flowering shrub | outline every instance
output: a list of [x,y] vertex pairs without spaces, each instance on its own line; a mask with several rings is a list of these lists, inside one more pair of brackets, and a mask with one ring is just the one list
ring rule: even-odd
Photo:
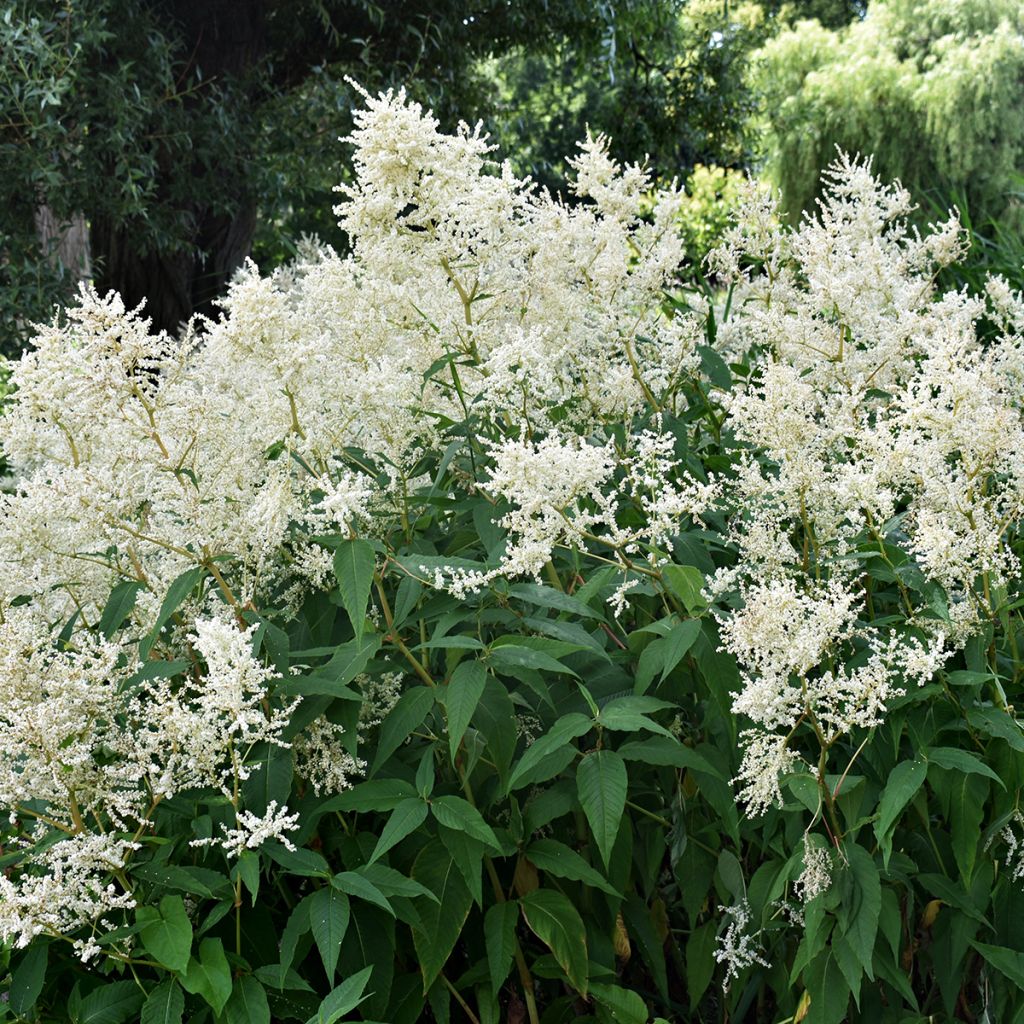
[[2,500],[0,800],[5,810],[0,930],[9,964],[7,1019],[254,1021],[643,1021],[697,1017],[824,1022],[1021,1013],[1024,738],[1011,704],[1021,684],[1019,525],[1024,497],[1024,301],[999,279],[984,298],[934,292],[933,275],[962,252],[956,218],[921,237],[904,228],[910,198],[853,160],[835,164],[818,217],[784,233],[769,196],[752,188],[708,264],[722,298],[679,297],[681,191],[652,189],[641,166],[617,167],[599,139],[587,139],[574,163],[576,204],[567,207],[493,163],[478,129],[446,136],[422,109],[391,93],[368,100],[354,132],[356,178],[337,208],[353,252],[313,251],[268,279],[251,268],[232,287],[223,316],[176,339],[151,334],[141,313],[89,290],[16,366],[2,441],[16,484]]

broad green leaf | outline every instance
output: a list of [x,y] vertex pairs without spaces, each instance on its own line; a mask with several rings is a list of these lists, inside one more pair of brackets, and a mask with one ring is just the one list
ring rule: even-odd
[[370,993],[363,994],[373,969],[371,965],[348,978],[325,997],[316,1015],[308,1019],[307,1024],[334,1024],[369,997]]
[[258,980],[249,975],[244,975],[236,979],[231,995],[225,1007],[224,1013],[227,1024],[271,1024],[271,1014],[265,990]]
[[613,700],[603,707],[597,717],[597,722],[605,728],[615,731],[637,732],[642,730],[656,733],[677,744],[678,740],[665,728],[648,717],[647,712],[675,706],[659,700],[638,695],[632,695]]
[[593,982],[589,988],[589,996],[608,1009],[614,1021],[618,1024],[646,1024],[649,1017],[647,1007],[642,998],[635,992],[615,985]]
[[[377,886],[361,873],[346,871],[336,874],[331,881],[332,886],[344,893],[367,901],[374,904],[394,916],[394,910],[386,897]],[[385,867],[382,865],[371,865],[372,868]],[[404,876],[398,875],[400,880]]]
[[26,1016],[35,1003],[42,990],[47,970],[49,943],[38,939],[30,943],[24,955],[14,970],[8,996],[11,1008],[19,1015]]
[[543,585],[530,583],[518,583],[509,588],[509,595],[526,603],[559,611],[567,612],[580,617],[603,621],[604,616],[579,598]]
[[434,704],[435,698],[434,688],[424,685],[415,685],[405,691],[387,716],[381,728],[375,758],[369,774],[374,775],[416,728],[421,725]]
[[[358,869],[358,874],[367,879],[385,896],[400,896],[408,898],[425,897],[436,902],[436,896],[420,883],[402,874],[393,868],[379,863],[364,865]],[[344,872],[335,877],[335,881],[343,875],[347,876],[349,872]],[[350,896],[359,894],[350,891]]]
[[420,905],[421,928],[413,928],[413,939],[423,980],[423,993],[427,992],[439,975],[457,942],[473,902],[471,893],[452,857],[439,842],[434,841],[425,846],[418,856],[413,868],[413,877],[436,894],[438,903],[424,902]]
[[716,964],[714,957],[716,946],[716,922],[712,920],[695,929],[687,942],[685,954],[687,990],[691,1005],[696,1005],[702,997],[713,977]]
[[668,998],[668,979],[664,939],[657,933],[652,917],[652,911],[639,896],[628,896],[622,905],[622,913],[629,932],[640,952],[660,993],[664,998]]
[[220,1014],[231,994],[232,986],[231,973],[220,938],[206,938],[200,943],[198,959],[192,958],[189,963],[188,968],[179,978],[182,986],[189,993],[200,996],[211,1006],[216,1014]]
[[550,655],[532,648],[515,644],[504,644],[490,648],[488,656],[489,663],[500,673],[502,669],[526,668],[544,672],[576,676],[575,672]]
[[334,551],[334,569],[342,605],[348,614],[357,640],[362,636],[365,622],[370,589],[374,574],[375,556],[373,548],[368,541],[360,539],[344,540]]
[[1015,751],[1024,752],[1024,731],[1017,719],[999,708],[992,707],[972,708],[967,712],[967,720],[972,726],[990,736],[1004,739]]
[[1017,950],[970,940],[970,944],[983,956],[986,961],[1013,984],[1018,991],[1024,991],[1024,953]]
[[882,899],[878,870],[870,853],[859,845],[849,844],[846,850],[856,894],[856,909],[850,919],[846,934],[849,944],[869,978],[873,979],[872,958],[875,947]]
[[578,853],[565,844],[551,838],[542,838],[531,843],[524,852],[528,860],[537,868],[559,877],[582,882],[586,885],[596,888],[615,898],[620,898],[621,894],[594,868]]
[[686,608],[691,614],[707,607],[707,603],[702,596],[701,592],[705,584],[704,576],[700,571],[692,566],[685,566],[672,564],[661,568],[662,578],[669,588],[683,603]]
[[430,803],[431,811],[439,823],[451,829],[463,832],[499,852],[501,848],[491,828],[476,809],[465,800],[454,796],[444,796],[433,799]]
[[251,773],[242,784],[242,795],[245,809],[260,815],[265,813],[270,803],[274,802],[280,807],[287,804],[292,789],[294,758],[292,751],[275,743],[262,743],[246,761]]
[[311,670],[304,675],[286,678],[280,685],[285,693],[305,696],[326,695],[356,700],[360,699],[358,694],[347,687],[363,670],[381,647],[380,635],[363,636],[343,644],[336,648],[328,662]]
[[353,788],[331,799],[327,805],[329,811],[383,812],[392,810],[407,798],[416,797],[416,789],[409,783],[400,779],[367,780],[357,784]]
[[635,760],[648,764],[689,769],[726,781],[725,776],[701,754],[686,746],[674,737],[668,738],[657,736],[628,742],[619,747],[617,752],[624,760],[631,761]]
[[989,783],[984,777],[974,774],[964,774],[955,776],[951,784],[950,804],[951,844],[965,887],[969,888],[973,876],[976,859],[981,840],[981,830],[986,801],[989,791]]
[[428,804],[417,797],[405,800],[396,806],[382,830],[375,848],[369,860],[371,864],[395,845],[422,825],[428,814]]
[[579,913],[566,896],[554,890],[537,889],[520,898],[520,904],[529,927],[548,947],[574,987],[581,994],[586,996],[588,988],[588,958],[585,926]]
[[96,989],[83,998],[77,1017],[77,1024],[125,1024],[129,1021],[136,1019],[145,996],[134,981],[116,981]]
[[832,951],[827,949],[820,953],[804,972],[805,984],[810,997],[809,1012],[803,1024],[841,1024],[846,1020],[850,994],[848,985]]
[[105,638],[109,640],[128,618],[134,608],[137,596],[142,584],[136,581],[125,581],[118,584],[113,590],[107,602],[98,624],[98,629]]
[[572,645],[581,650],[589,651],[605,660],[610,661],[608,653],[600,641],[591,636],[579,623],[560,619],[533,617],[526,617],[523,621],[523,625],[534,631]]
[[891,772],[881,796],[879,804],[879,817],[874,826],[875,834],[882,848],[884,862],[887,866],[892,847],[890,834],[896,820],[924,782],[927,771],[927,765],[924,759],[910,761],[905,761],[896,765]]
[[185,971],[189,963],[193,934],[192,926],[181,897],[176,895],[167,895],[160,901],[159,909],[142,905],[137,912],[137,921],[141,925],[140,938],[145,949],[160,963],[166,967],[177,972]]
[[1005,784],[991,768],[974,755],[962,749],[944,747],[946,748],[930,748],[925,751],[925,757],[929,762],[942,768],[966,774],[976,774],[983,775],[991,779],[1005,789]]
[[181,1024],[185,1006],[184,994],[176,981],[172,978],[168,978],[155,988],[151,990],[141,1011],[140,1024]]
[[624,761],[618,754],[610,750],[599,750],[586,754],[577,767],[577,789],[580,801],[598,848],[607,868],[618,832],[625,805],[628,787],[628,777]]
[[523,756],[512,771],[506,791],[516,788],[516,783],[527,771],[556,750],[563,746],[571,740],[584,734],[593,728],[593,720],[578,712],[572,712],[559,719],[545,735],[537,739],[526,750]]
[[484,844],[472,838],[462,831],[449,828],[439,823],[438,828],[438,836],[460,871],[475,902],[479,907],[483,907],[483,894],[482,881],[483,861],[486,851]]
[[505,686],[492,676],[488,675],[483,693],[473,715],[472,722],[484,738],[489,756],[494,763],[502,786],[507,789],[510,764],[516,748],[517,737],[514,729],[508,727],[515,718],[515,709]]
[[131,874],[136,877],[171,890],[186,892],[208,898],[224,894],[230,890],[230,883],[227,877],[211,869],[191,866],[179,866],[148,863],[132,865]]
[[350,908],[348,896],[343,892],[331,886],[316,890],[309,903],[310,926],[329,981],[333,982],[341,946],[350,918]]
[[278,975],[279,987],[284,984],[286,972],[292,965],[300,938],[311,929],[310,906],[313,893],[302,898],[295,906],[281,934],[280,949],[281,958]]
[[487,680],[486,668],[478,661],[464,661],[457,666],[445,690],[444,696],[451,763],[454,764],[460,743],[484,691]]
[[196,566],[179,575],[170,585],[150,634],[139,645],[139,661],[147,661],[151,651],[164,626],[178,608],[206,575],[207,569],[202,566]]
[[484,920],[484,932],[489,974],[493,991],[498,992],[508,975],[513,960],[515,948],[515,928],[519,915],[519,906],[514,900],[493,904],[486,913]]

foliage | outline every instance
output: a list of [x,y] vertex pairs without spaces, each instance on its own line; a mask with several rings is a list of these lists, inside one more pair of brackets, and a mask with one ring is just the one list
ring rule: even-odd
[[697,164],[719,164],[734,168],[747,166],[756,147],[751,137],[751,120],[760,99],[750,87],[748,69],[751,54],[794,17],[816,17],[830,25],[843,25],[862,11],[859,2],[747,2],[732,4],[714,0],[635,0],[626,3],[596,5],[607,14],[603,31],[568,35],[551,50],[537,52],[518,47],[490,58],[479,67],[495,98],[489,105],[487,123],[518,171],[554,189],[562,183],[566,168],[564,157],[587,129],[612,135],[615,154],[625,158],[645,153],[655,176],[666,180],[690,173]]
[[1020,5],[1012,0],[974,0],[953,4],[937,0],[884,0],[871,5],[864,19],[833,31],[807,20],[769,41],[759,55],[755,80],[765,99],[762,122],[769,175],[782,190],[791,219],[813,206],[821,169],[834,158],[836,148],[873,156],[877,172],[886,178],[899,178],[915,195],[961,193],[976,223],[1006,218],[1021,226],[1019,201],[1009,196],[1014,175],[1024,170],[1024,133],[1018,113],[1024,98],[1024,24]]
[[[1012,708],[1021,687],[1019,523],[1024,512],[1023,297],[994,280],[987,301],[933,289],[933,275],[962,252],[955,219],[922,238],[905,227],[910,198],[849,159],[834,165],[820,218],[783,232],[770,197],[752,187],[709,263],[724,296],[673,295],[685,246],[674,230],[687,197],[652,181],[590,138],[573,162],[575,206],[563,205],[487,161],[487,144],[468,127],[453,137],[401,94],[368,99],[353,133],[356,172],[337,209],[353,254],[314,251],[267,279],[251,270],[234,283],[223,318],[180,341],[151,333],[141,315],[89,290],[15,367],[15,396],[1,426],[17,489],[0,500],[0,797],[7,812],[0,893],[9,1019],[93,1021],[441,1020],[628,1021],[695,1018],[914,1021],[958,1013],[1012,1019],[1024,1006],[1021,864],[1024,735]],[[999,328],[985,346],[976,335],[984,316]]]

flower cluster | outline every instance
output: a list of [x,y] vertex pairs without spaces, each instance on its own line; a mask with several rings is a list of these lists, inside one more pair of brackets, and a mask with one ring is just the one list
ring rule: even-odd
[[[891,698],[932,677],[950,655],[997,612],[999,596],[1021,569],[1008,541],[1024,513],[1024,420],[1021,415],[1021,298],[1000,281],[990,283],[991,303],[963,292],[935,294],[935,273],[963,253],[963,233],[955,215],[923,237],[906,226],[910,197],[899,185],[883,186],[871,173],[870,165],[841,157],[829,170],[819,212],[790,234],[771,229],[776,217],[766,194],[751,187],[748,202],[708,264],[730,288],[731,311],[718,328],[722,352],[749,365],[749,375],[721,399],[742,456],[727,493],[734,563],[713,576],[706,595],[724,602],[719,614],[723,647],[737,657],[744,678],[733,708],[753,722],[739,776],[751,814],[781,800],[777,778],[797,760],[788,743],[800,724],[808,723],[826,748],[850,727],[878,725]],[[894,625],[876,626],[864,565],[880,562],[900,591],[902,607]],[[983,344],[978,322],[990,315],[1002,328],[997,337]]]

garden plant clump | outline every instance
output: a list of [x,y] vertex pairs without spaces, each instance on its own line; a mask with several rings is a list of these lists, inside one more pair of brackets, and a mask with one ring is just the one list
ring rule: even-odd
[[15,367],[1,438],[15,486],[0,498],[0,802],[4,806],[0,930],[10,969],[4,1019],[94,1021],[612,1021],[1021,1019],[1024,983],[1024,736],[1012,706],[1021,685],[1019,524],[1024,512],[1024,301],[1002,278],[984,296],[936,291],[935,275],[964,252],[956,216],[921,236],[905,227],[911,197],[845,156],[831,167],[818,214],[784,230],[770,195],[753,186],[705,268],[715,292],[683,294],[682,191],[656,191],[641,166],[617,166],[600,137],[582,143],[568,205],[495,164],[479,128],[448,135],[402,93],[368,97],[352,135],[356,174],[336,209],[352,253],[312,249],[268,279],[251,266],[235,280],[220,320],[195,322],[182,339],[150,333],[143,313],[87,289]]

